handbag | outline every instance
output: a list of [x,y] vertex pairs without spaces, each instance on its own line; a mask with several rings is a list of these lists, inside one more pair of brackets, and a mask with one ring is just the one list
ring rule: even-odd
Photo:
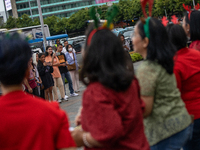
[[[72,64],[67,64],[67,67],[69,71],[71,71],[76,70],[75,57],[72,58],[74,58],[74,63]],[[74,52],[73,55],[74,56]]]

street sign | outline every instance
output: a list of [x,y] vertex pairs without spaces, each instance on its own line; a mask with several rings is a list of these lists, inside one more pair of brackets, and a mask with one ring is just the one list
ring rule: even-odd
[[10,0],[5,0],[6,11],[8,11],[12,9],[11,3]]

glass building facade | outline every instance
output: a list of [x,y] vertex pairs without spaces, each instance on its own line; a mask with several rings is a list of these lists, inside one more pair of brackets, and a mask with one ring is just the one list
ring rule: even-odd
[[[44,18],[54,15],[60,17],[69,17],[74,13],[81,9],[86,8],[88,8],[92,6],[97,6],[104,5],[107,3],[96,4],[95,0],[40,0],[42,10],[42,14]],[[30,13],[29,0],[16,0],[17,12],[19,17],[20,17],[24,14],[30,15]],[[32,14],[33,18],[35,18],[39,17],[38,9],[37,4],[37,0],[30,0]],[[113,3],[115,3],[119,2],[119,0],[117,0]]]

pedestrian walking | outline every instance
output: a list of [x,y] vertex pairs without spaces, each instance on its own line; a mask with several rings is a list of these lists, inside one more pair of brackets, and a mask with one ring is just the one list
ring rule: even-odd
[[137,70],[136,76],[139,81],[140,88],[141,94],[141,98],[145,103],[144,120],[145,130],[146,136],[148,140],[152,150],[160,150],[162,149],[167,150],[180,149],[187,143],[190,138],[192,134],[192,119],[186,110],[185,105],[181,98],[180,93],[177,87],[175,75],[174,76],[173,71],[174,63],[173,58],[175,51],[169,40],[167,32],[165,28],[160,21],[154,18],[149,17],[146,19],[142,19],[137,23],[134,31],[134,35],[132,39],[135,51],[141,54],[145,60],[144,61]]
[[69,87],[70,92],[70,96],[72,97],[74,96],[78,96],[78,94],[74,92],[73,86],[72,84],[72,80],[69,72],[67,68],[67,63],[66,59],[65,54],[61,52],[63,48],[64,47],[60,44],[58,44],[57,48],[56,55],[58,58],[60,63],[59,68],[61,74],[64,87],[65,93],[65,98],[69,98],[68,97],[66,93],[65,82],[65,78],[67,79]]
[[[45,62],[49,62],[51,63],[52,61],[53,70],[54,70],[52,74],[53,75],[54,83],[53,91],[54,95],[54,100],[55,98],[58,102],[62,102],[62,100],[66,101],[69,100],[65,98],[64,87],[60,72],[58,67],[60,64],[58,59],[55,53],[54,54],[51,46],[47,46],[46,49],[45,58]],[[61,99],[58,99],[57,88],[57,86],[59,90],[61,95]]]
[[76,93],[79,92],[79,70],[78,72],[79,66],[77,60],[77,58],[75,52],[73,52],[74,50],[71,44],[68,44],[66,48],[67,50],[67,52],[65,56],[66,56],[66,59],[69,65],[73,65],[73,66],[72,70],[71,68],[69,69],[68,67],[70,75],[72,79],[73,87]]

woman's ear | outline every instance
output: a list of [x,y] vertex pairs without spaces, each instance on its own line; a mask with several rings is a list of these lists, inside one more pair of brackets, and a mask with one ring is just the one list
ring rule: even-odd
[[143,40],[143,48],[147,49],[146,48],[148,47],[149,43],[149,40],[146,36]]

